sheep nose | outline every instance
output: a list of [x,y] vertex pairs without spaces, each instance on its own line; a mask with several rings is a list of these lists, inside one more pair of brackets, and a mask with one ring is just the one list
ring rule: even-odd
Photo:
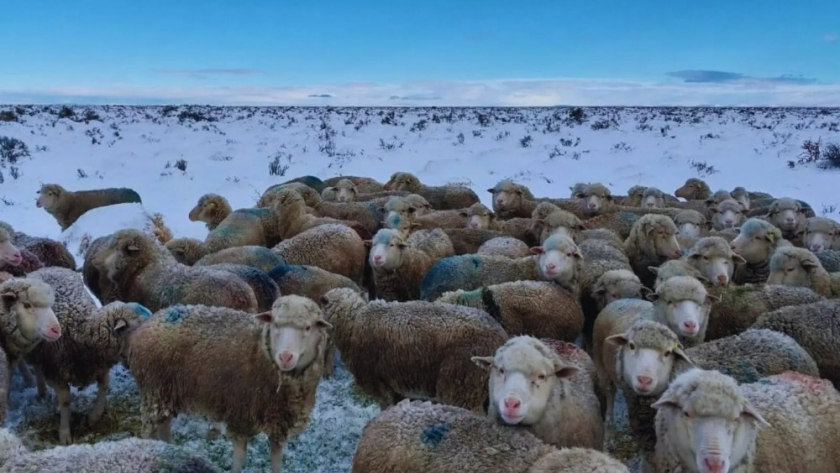
[[647,387],[651,385],[653,381],[651,377],[647,376],[639,375],[638,377],[637,375],[637,380],[638,384],[642,387]]
[[521,402],[519,399],[513,398],[506,398],[504,401],[504,406],[506,410],[513,410],[517,409],[521,406]]
[[56,338],[60,337],[62,332],[61,331],[61,326],[58,324],[52,324],[54,325],[50,326],[48,330],[50,334]]
[[717,282],[721,285],[726,285],[728,282],[728,277],[725,275],[718,275],[717,278]]
[[293,354],[287,351],[280,353],[280,360],[283,365],[289,365],[292,361],[293,358]]
[[734,223],[732,219],[726,219],[724,222],[724,223],[727,227],[731,227]]
[[811,248],[810,248],[812,252],[818,252],[822,250],[822,246],[820,245],[814,244],[816,245],[812,245]]
[[687,321],[683,323],[683,325],[684,327],[689,330],[694,330],[696,327],[696,323],[692,321]]
[[591,210],[595,210],[597,208],[597,204],[593,202],[591,202],[588,204],[588,208]]
[[724,463],[723,459],[716,457],[712,457],[710,458],[705,458],[703,463],[706,470],[710,473],[723,473]]
[[502,207],[504,203],[502,199],[498,199],[496,202],[497,206]]
[[794,222],[794,218],[790,217],[786,217],[788,218],[785,218],[785,222],[789,224],[795,223]]
[[546,266],[546,268],[548,271],[552,271],[556,269],[556,265],[552,263],[548,263]]
[[380,255],[378,255],[374,257],[374,262],[377,263],[381,263],[382,259],[382,256]]

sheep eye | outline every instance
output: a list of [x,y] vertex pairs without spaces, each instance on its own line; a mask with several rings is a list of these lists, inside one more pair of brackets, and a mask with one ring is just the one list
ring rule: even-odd
[[305,325],[304,331],[308,331],[307,332],[311,330],[311,325],[307,325],[306,327]]
[[673,351],[669,350],[667,350],[664,354],[665,357],[669,357],[673,355]]
[[703,259],[706,261],[710,260],[709,259],[709,257],[707,256],[703,256]]
[[542,374],[539,374],[537,378],[542,381],[546,379],[546,375]]
[[24,303],[23,304],[24,308],[29,309],[33,308],[32,307],[31,303],[26,302]]
[[630,342],[628,346],[630,350],[635,350],[636,346],[634,343]]
[[685,417],[687,418],[691,418],[691,414],[689,412],[685,411],[683,412]]
[[504,368],[500,367],[498,369],[500,374],[502,374],[502,376],[505,372]]

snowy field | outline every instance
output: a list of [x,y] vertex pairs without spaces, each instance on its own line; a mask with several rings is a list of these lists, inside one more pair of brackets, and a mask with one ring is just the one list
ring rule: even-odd
[[[483,109],[182,107],[132,107],[0,106],[0,217],[21,232],[65,241],[81,265],[80,242],[127,227],[144,228],[147,216],[159,212],[177,237],[205,237],[204,223],[188,221],[187,214],[202,194],[213,192],[227,197],[234,209],[253,206],[267,187],[307,173],[323,178],[344,174],[370,176],[384,183],[396,170],[414,173],[426,184],[462,183],[471,186],[489,207],[491,195],[485,191],[502,178],[511,178],[530,187],[536,196],[567,197],[574,182],[603,182],[619,195],[635,184],[654,186],[671,193],[689,177],[702,177],[714,190],[741,187],[807,200],[818,214],[840,219],[840,157],[831,169],[832,143],[840,144],[840,109],[601,108],[487,108]],[[335,378],[321,382],[309,429],[286,446],[284,473],[347,472],[362,428],[379,408],[353,390],[353,379],[339,363]],[[82,425],[82,414],[92,406],[94,385],[74,397],[73,431],[77,443],[119,438],[139,433],[136,387],[127,371],[117,367],[112,374],[109,413],[93,431]],[[53,218],[35,206],[36,192],[43,183],[57,183],[71,190],[131,186],[144,201],[92,211],[63,233]],[[9,425],[38,448],[56,444],[58,420],[52,398],[37,401],[34,388],[25,389],[15,374]],[[199,418],[181,417],[173,425],[173,441],[206,454],[224,468],[230,467],[231,445],[228,439],[204,440],[208,424]],[[247,472],[265,471],[268,465],[268,446],[264,435],[250,444]]]

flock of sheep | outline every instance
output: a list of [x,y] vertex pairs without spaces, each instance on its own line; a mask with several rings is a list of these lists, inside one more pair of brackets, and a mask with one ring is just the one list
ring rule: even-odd
[[[151,231],[124,229],[90,242],[79,278],[74,260],[61,243],[23,234],[0,222],[0,357],[0,417],[6,417],[10,372],[16,368],[41,397],[54,389],[60,414],[57,448],[30,452],[9,429],[0,430],[0,472],[73,471],[80,463],[97,472],[130,462],[137,472],[214,472],[220,470],[205,459],[170,443],[172,418],[182,413],[204,416],[233,441],[232,472],[242,471],[249,439],[261,432],[269,436],[271,471],[279,473],[285,441],[306,428],[320,378],[331,376],[336,349],[360,390],[380,403],[381,413],[366,425],[353,460],[352,473],[628,473],[613,423],[617,391],[627,400],[630,429],[645,470],[661,473],[828,473],[840,471],[840,320],[840,223],[816,216],[808,203],[739,188],[714,192],[700,179],[690,179],[671,196],[656,188],[636,186],[620,197],[599,183],[578,183],[567,198],[537,198],[523,185],[504,179],[491,189],[492,210],[467,186],[425,186],[412,174],[398,171],[384,184],[366,177],[342,176],[325,180],[306,176],[267,188],[255,208],[232,209],[224,197],[210,193],[200,198],[188,219],[207,223],[206,239],[175,238],[160,219]],[[138,382],[142,438],[74,446],[70,423],[70,386],[98,385],[98,394],[86,422],[96,424],[105,412],[110,368],[123,362]],[[41,189],[38,202],[65,229],[91,208],[141,200],[131,189],[71,192],[51,183]]]

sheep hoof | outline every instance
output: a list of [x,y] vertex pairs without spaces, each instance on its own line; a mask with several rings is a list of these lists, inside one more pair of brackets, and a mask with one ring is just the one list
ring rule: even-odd
[[67,430],[60,430],[59,433],[59,445],[65,446],[68,445],[72,444],[72,440],[71,435],[69,429]]

